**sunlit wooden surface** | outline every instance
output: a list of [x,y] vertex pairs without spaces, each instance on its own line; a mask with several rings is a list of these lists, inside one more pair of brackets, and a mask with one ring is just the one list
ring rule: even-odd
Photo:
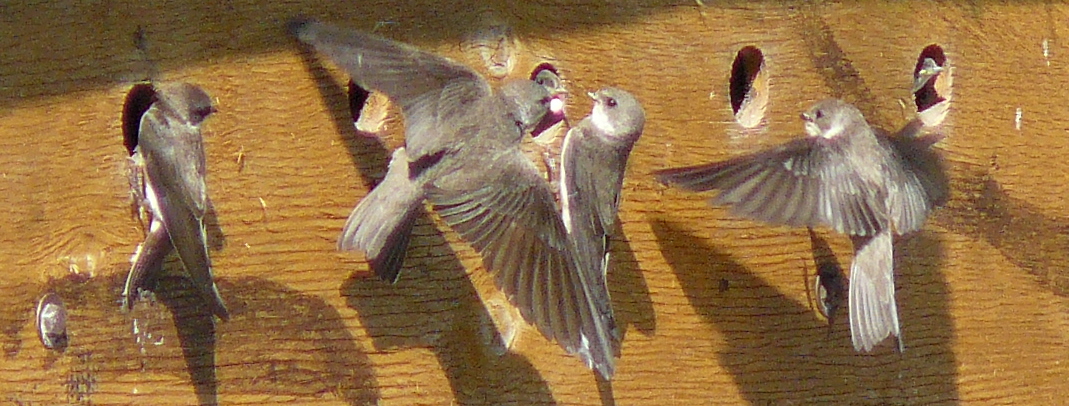
[[[1069,397],[1067,294],[1069,290],[1069,108],[1069,6],[1056,2],[899,2],[848,4],[716,2],[442,1],[260,4],[262,2],[41,2],[0,5],[0,258],[0,403],[16,405],[97,404],[599,405],[798,404],[1059,404]],[[349,119],[344,75],[329,63],[301,51],[282,29],[283,22],[298,13],[416,44],[487,70],[472,33],[509,26],[516,50],[511,76],[526,76],[539,62],[551,61],[568,81],[572,122],[588,114],[591,103],[582,93],[610,84],[630,90],[646,105],[647,126],[631,157],[610,284],[617,313],[627,331],[615,380],[599,383],[581,363],[517,318],[471,249],[429,218],[420,223],[401,280],[392,287],[371,276],[361,254],[335,252],[335,240],[351,208],[383,174],[391,149],[401,145],[399,118],[391,116],[380,139],[356,133]],[[651,170],[721,159],[802,136],[798,112],[831,95],[857,103],[872,124],[892,130],[912,117],[911,74],[921,49],[932,43],[942,46],[954,69],[953,94],[941,144],[952,179],[952,200],[919,232],[896,242],[897,291],[906,351],[897,355],[890,340],[867,356],[853,352],[844,316],[829,330],[810,302],[814,255],[806,230],[764,226],[707,206],[704,196],[664,188],[650,177]],[[140,26],[161,79],[197,83],[215,97],[220,111],[206,123],[215,273],[234,318],[213,326],[182,277],[161,276],[155,302],[140,302],[132,313],[119,313],[118,296],[143,229],[130,214],[120,122],[123,99],[133,83],[149,74],[133,39]],[[728,81],[735,53],[747,44],[760,48],[766,59],[770,97],[763,127],[746,131],[735,122],[728,99]],[[62,354],[44,349],[35,336],[34,304],[47,291],[56,291],[69,306],[71,344]],[[818,229],[844,265],[851,259],[848,239]],[[494,321],[505,331],[520,331],[510,351],[504,351]]]

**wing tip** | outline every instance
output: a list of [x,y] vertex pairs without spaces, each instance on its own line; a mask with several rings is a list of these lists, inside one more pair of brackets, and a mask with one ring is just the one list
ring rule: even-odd
[[693,191],[700,191],[693,186],[695,173],[693,171],[694,167],[680,167],[660,170],[652,172],[656,180],[660,183],[667,186],[673,186]]
[[675,183],[670,169],[667,170],[661,170],[655,171],[651,173],[654,177],[654,179],[663,185],[671,185]]
[[656,180],[665,185],[677,187],[686,190],[694,192],[703,192],[714,189],[719,187],[716,183],[710,180],[710,176],[715,176],[722,168],[723,162],[717,162],[715,163],[665,169],[652,172]]
[[585,334],[580,334],[581,341],[578,346],[572,346],[568,345],[564,346],[566,351],[571,354],[576,355],[590,369],[602,377],[605,381],[611,381],[615,373],[615,359],[618,351],[617,347],[609,343],[601,343],[606,345],[591,345]]
[[611,359],[606,363],[596,364],[598,363],[593,364],[591,368],[606,381],[611,381],[614,376],[615,372],[615,362]]

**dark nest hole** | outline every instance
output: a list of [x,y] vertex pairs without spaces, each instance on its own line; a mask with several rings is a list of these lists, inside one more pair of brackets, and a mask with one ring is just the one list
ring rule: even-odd
[[748,94],[752,88],[753,84],[763,65],[763,53],[757,48],[753,46],[746,46],[738,51],[732,66],[732,71],[729,84],[730,88],[730,100],[734,114],[738,114]]
[[148,83],[140,83],[133,86],[128,93],[125,99],[122,114],[123,144],[129,155],[133,155],[134,151],[138,144],[139,133],[141,120],[156,98],[156,92],[152,84]]
[[[917,110],[917,112],[921,112],[947,99],[938,94],[935,85],[936,80],[941,73],[937,73],[920,88],[914,92],[914,99]],[[930,57],[939,67],[945,67],[946,57],[942,48],[936,44],[931,44],[924,48],[918,57],[914,72],[914,78],[920,73],[924,66],[924,61]]]

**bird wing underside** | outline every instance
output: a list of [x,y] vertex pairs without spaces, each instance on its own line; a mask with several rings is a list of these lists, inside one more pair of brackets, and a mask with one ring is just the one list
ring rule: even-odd
[[844,158],[832,155],[838,152],[814,145],[821,140],[808,137],[795,140],[776,148],[715,163],[655,172],[659,180],[693,191],[720,190],[719,195],[713,199],[713,203],[729,205],[736,214],[774,224],[793,226],[829,226],[844,234],[857,235],[871,235],[887,226],[883,198],[878,185],[869,185]]
[[610,335],[611,315],[600,314],[592,300],[590,281],[577,268],[572,247],[548,186],[517,148],[508,157],[504,157],[488,167],[475,168],[468,174],[481,177],[470,182],[475,187],[450,190],[434,187],[429,188],[428,197],[441,217],[482,255],[484,266],[495,275],[495,281],[529,322],[534,323],[546,337],[558,341],[568,352],[576,354],[607,378],[614,373],[614,357],[618,350]]

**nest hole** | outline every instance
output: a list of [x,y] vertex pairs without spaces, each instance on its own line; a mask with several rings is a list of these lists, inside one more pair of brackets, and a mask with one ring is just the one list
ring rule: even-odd
[[141,120],[156,98],[156,92],[151,83],[140,83],[133,86],[125,97],[123,108],[122,117],[123,144],[129,155],[133,155],[134,151],[138,144],[139,133]]
[[936,80],[939,76],[944,74],[945,71],[936,73],[928,78],[921,78],[922,71],[926,69],[925,61],[930,58],[941,69],[946,67],[947,58],[942,48],[936,44],[931,44],[924,48],[918,57],[913,74],[915,80],[925,80],[925,83],[914,92],[914,99],[917,112],[921,112],[945,100],[943,96],[939,94],[935,86]]

